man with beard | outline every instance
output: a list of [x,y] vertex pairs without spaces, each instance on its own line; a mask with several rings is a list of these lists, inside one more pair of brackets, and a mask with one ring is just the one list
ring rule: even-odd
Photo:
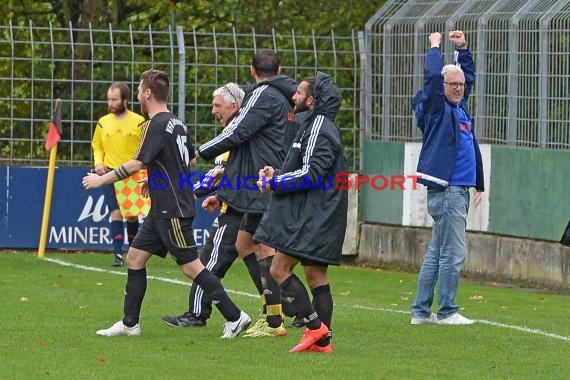
[[138,91],[138,98],[142,112],[150,118],[142,125],[141,142],[132,158],[111,171],[101,176],[91,173],[83,178],[83,186],[87,189],[97,188],[124,179],[146,166],[148,173],[149,182],[144,184],[143,193],[148,193],[152,201],[150,210],[143,225],[130,246],[127,256],[127,280],[124,299],[123,318],[107,329],[98,330],[96,334],[102,336],[137,336],[141,334],[140,321],[141,306],[147,289],[147,279],[146,264],[152,255],[164,258],[170,253],[184,274],[198,284],[217,307],[226,320],[221,338],[235,338],[250,325],[251,319],[232,302],[219,279],[203,265],[198,256],[192,225],[195,213],[193,188],[184,185],[184,179],[190,175],[190,163],[194,156],[194,147],[186,125],[168,110],[169,76],[163,71],[151,69],[141,73]]
[[[215,185],[223,171],[231,152],[228,151],[216,157],[214,168],[208,171],[202,180],[197,182],[194,186],[195,196],[200,197],[207,196],[202,203],[202,208],[209,212],[213,212],[220,209],[220,213],[211,227],[209,237],[200,255],[202,262],[213,274],[222,279],[238,257],[238,252],[235,245],[243,214],[230,206],[226,202],[218,200],[216,195],[209,195],[216,190]],[[169,327],[205,327],[212,311],[211,301],[206,297],[202,288],[193,281],[190,292],[188,309],[180,315],[174,316],[165,315],[162,319]],[[219,120],[225,131],[230,122],[237,116],[245,94],[243,90],[235,83],[230,82],[223,86],[216,89],[213,93],[211,113]],[[258,265],[254,254],[244,257],[244,262],[261,297],[263,293]],[[295,316],[295,311],[289,303],[283,300],[283,314],[291,317]],[[305,324],[302,319],[295,319],[291,325],[295,327],[300,327]],[[242,251],[253,252],[255,248],[252,243]]]
[[[128,109],[128,100],[130,96],[130,90],[128,84],[121,82],[115,82],[109,88],[107,94],[108,114],[100,118],[96,126],[92,142],[95,166],[94,170],[96,174],[102,175],[109,171],[116,169],[119,165],[132,158],[141,140],[141,132],[140,125],[145,121],[142,116]],[[111,234],[113,238],[113,248],[115,256],[113,266],[123,266],[122,247],[124,243],[124,219],[117,201],[114,185],[104,186],[104,195],[108,208],[111,213]],[[138,230],[139,226],[138,217],[127,217],[127,228],[128,242],[132,241]]]
[[[297,317],[304,317],[306,326],[300,342],[288,352],[316,352],[328,354],[333,352],[331,341],[331,325],[333,310],[333,301],[327,273],[329,265],[340,265],[347,222],[348,194],[338,186],[338,178],[347,175],[347,168],[342,137],[335,120],[341,104],[340,90],[330,77],[320,71],[315,76],[307,78],[300,83],[293,97],[296,113],[305,112],[301,125],[281,167],[277,169],[267,165],[259,170],[258,186],[263,193],[272,192],[270,204],[257,229],[254,239],[275,249],[276,253],[270,268],[271,275],[295,309]],[[294,269],[300,262],[303,267],[306,279],[313,297],[312,302],[303,283],[294,273]]]
[[276,337],[286,335],[286,330],[283,325],[281,294],[280,289],[268,273],[275,253],[272,248],[254,242],[253,237],[260,220],[268,205],[269,195],[258,192],[256,184],[258,170],[265,165],[279,167],[282,163],[294,135],[295,127],[292,98],[296,88],[296,81],[290,77],[280,74],[280,61],[276,52],[268,49],[261,49],[254,54],[250,68],[250,73],[256,83],[247,91],[238,114],[229,124],[225,132],[198,147],[195,158],[211,159],[226,151],[232,151],[226,164],[223,178],[218,187],[217,198],[243,214],[236,241],[236,248],[260,293],[262,305],[262,314],[258,321],[245,333],[243,337]]

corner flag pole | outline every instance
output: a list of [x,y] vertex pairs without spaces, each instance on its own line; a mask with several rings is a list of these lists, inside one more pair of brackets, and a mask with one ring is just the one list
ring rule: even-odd
[[61,138],[62,129],[61,122],[61,99],[56,99],[54,113],[52,121],[50,124],[47,139],[45,145],[46,149],[50,150],[50,154],[47,179],[41,230],[38,252],[38,257],[43,258],[45,252],[49,222],[52,196],[57,152],[57,143]]

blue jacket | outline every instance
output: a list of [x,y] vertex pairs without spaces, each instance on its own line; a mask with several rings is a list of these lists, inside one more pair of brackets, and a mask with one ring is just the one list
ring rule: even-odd
[[[416,94],[412,101],[412,107],[418,122],[418,126],[423,134],[423,145],[421,150],[417,168],[417,174],[423,177],[417,181],[427,186],[443,190],[447,187],[453,174],[460,133],[460,125],[456,117],[451,104],[446,100],[444,92],[444,79],[441,73],[443,66],[443,60],[439,48],[430,48],[426,56],[424,68],[425,83],[423,89]],[[467,103],[475,78],[475,67],[471,52],[467,49],[456,51],[457,64],[461,67],[465,75],[465,86],[464,97],[458,105],[469,115]],[[472,128],[476,166],[476,189],[484,192],[484,180],[481,153]]]

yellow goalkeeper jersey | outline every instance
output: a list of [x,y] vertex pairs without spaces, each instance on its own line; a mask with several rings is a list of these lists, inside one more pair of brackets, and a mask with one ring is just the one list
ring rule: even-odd
[[102,164],[110,169],[114,169],[130,159],[132,159],[141,141],[141,123],[145,120],[143,116],[129,110],[123,119],[118,120],[115,114],[110,113],[100,118],[96,126],[92,142],[92,146],[94,154],[94,165]]

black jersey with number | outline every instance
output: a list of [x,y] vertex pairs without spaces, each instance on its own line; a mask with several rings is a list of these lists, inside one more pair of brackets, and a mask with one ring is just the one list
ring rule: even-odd
[[166,218],[186,218],[195,216],[194,198],[189,163],[195,156],[194,148],[185,124],[173,114],[168,112],[162,112],[157,114],[151,119],[145,122],[142,128],[142,137],[140,146],[133,159],[143,162],[147,168],[151,202],[150,215]]

